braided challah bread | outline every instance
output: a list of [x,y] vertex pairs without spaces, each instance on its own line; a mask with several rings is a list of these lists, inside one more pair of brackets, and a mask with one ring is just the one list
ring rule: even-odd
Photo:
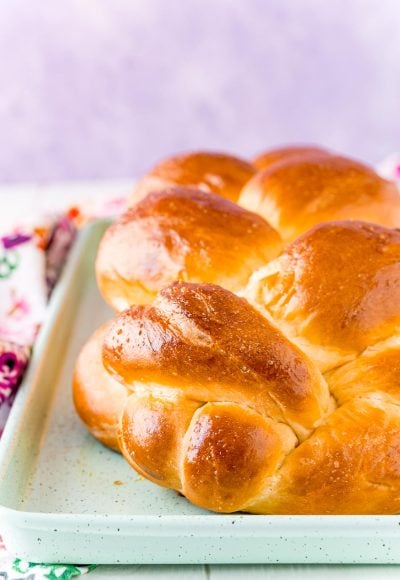
[[132,207],[108,229],[100,245],[96,263],[98,285],[104,297],[119,313],[94,333],[80,352],[74,376],[74,400],[78,413],[93,435],[123,456],[142,475],[160,485],[177,490],[198,506],[220,512],[243,511],[262,514],[389,514],[400,513],[400,230],[390,228],[400,225],[400,196],[395,186],[379,177],[371,168],[318,147],[294,146],[270,151],[254,159],[253,165],[224,154],[190,154],[167,159],[145,177],[131,196]]
[[278,255],[282,247],[280,236],[264,219],[213,193],[206,193],[201,190],[175,187],[151,194],[130,209],[108,229],[100,245],[96,263],[98,285],[106,301],[117,310],[121,310],[133,304],[148,303],[153,301],[158,291],[175,280],[217,283],[235,292],[243,289],[253,271]]

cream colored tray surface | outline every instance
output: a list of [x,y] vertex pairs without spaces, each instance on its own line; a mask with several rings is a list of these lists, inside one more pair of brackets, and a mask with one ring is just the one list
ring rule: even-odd
[[41,332],[30,368],[18,395],[0,447],[0,530],[10,551],[19,557],[33,561],[88,563],[344,563],[400,563],[400,518],[396,516],[292,516],[217,515],[197,508],[171,490],[163,489],[139,477],[119,455],[103,447],[88,434],[74,412],[71,396],[71,377],[76,357],[83,343],[95,328],[112,314],[100,297],[96,287],[93,264],[99,240],[107,224],[99,221],[82,233],[68,261],[61,280],[52,297],[48,319]]

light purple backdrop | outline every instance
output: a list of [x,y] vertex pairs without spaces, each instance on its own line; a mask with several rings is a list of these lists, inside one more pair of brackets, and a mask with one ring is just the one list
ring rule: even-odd
[[294,141],[316,141],[374,162],[400,146],[400,0],[188,0],[2,0],[0,7],[0,181],[52,180],[69,178],[124,177],[140,174],[156,159],[177,150],[192,148],[220,148],[247,155],[278,143]]

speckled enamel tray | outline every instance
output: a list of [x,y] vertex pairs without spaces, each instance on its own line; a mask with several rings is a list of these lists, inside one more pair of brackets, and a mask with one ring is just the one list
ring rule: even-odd
[[71,376],[75,360],[81,346],[92,330],[112,315],[97,292],[93,267],[97,245],[107,223],[100,221],[83,232],[69,259],[60,282],[53,295],[48,320],[42,329],[28,374],[20,390],[2,441],[0,451],[0,530],[10,551],[19,557],[33,561],[88,563],[378,563],[400,563],[400,517],[298,516],[217,515],[198,509],[172,491],[160,488],[141,478],[116,454],[99,445],[83,427],[74,412],[71,397]]

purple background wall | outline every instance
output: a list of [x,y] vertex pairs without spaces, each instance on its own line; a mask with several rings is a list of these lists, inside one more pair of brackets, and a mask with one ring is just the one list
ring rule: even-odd
[[396,0],[294,0],[290,1],[270,0],[63,0],[3,0],[0,5],[0,181],[16,181],[85,178],[126,177],[140,174],[158,158],[177,150],[192,148],[221,148],[248,155],[274,144],[293,141],[315,141],[375,162],[400,145],[400,2]]

